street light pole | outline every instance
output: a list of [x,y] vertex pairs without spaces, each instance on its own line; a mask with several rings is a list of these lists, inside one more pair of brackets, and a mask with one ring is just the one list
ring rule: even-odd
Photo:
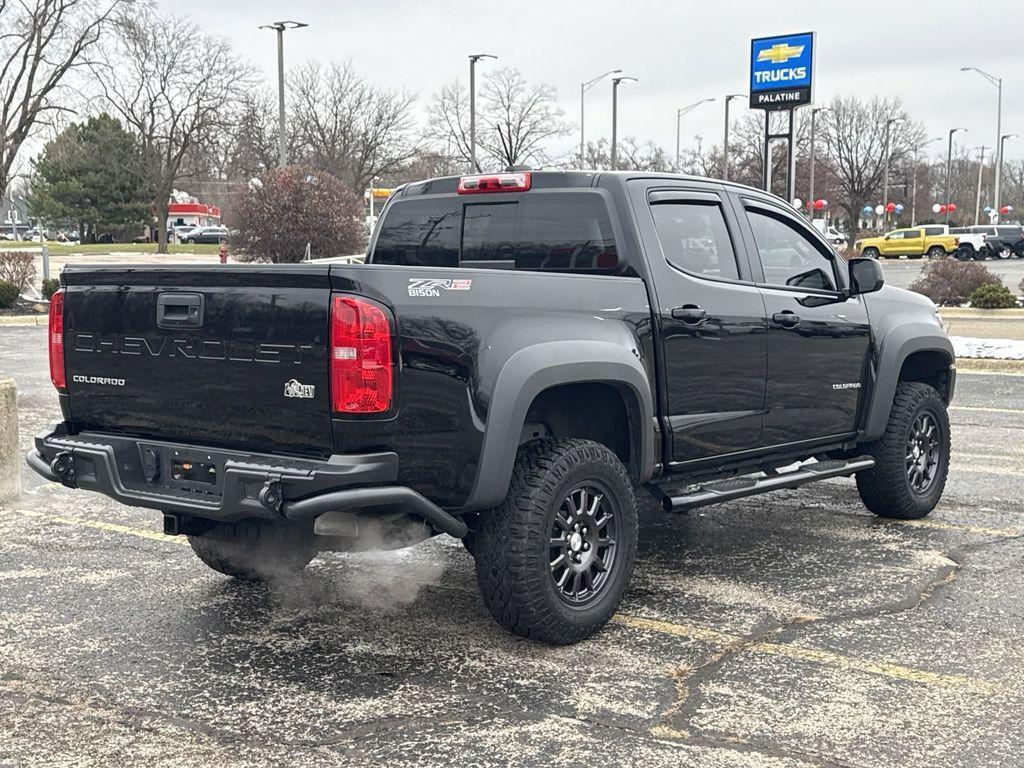
[[945,182],[945,199],[943,203],[945,206],[945,222],[948,226],[950,213],[949,209],[950,183],[953,135],[957,132],[966,132],[967,128],[951,128],[948,134],[948,143],[947,160]]
[[724,122],[723,151],[723,180],[728,180],[729,176],[729,144],[730,122],[730,103],[733,99],[746,97],[746,94],[729,94],[725,95]]
[[278,21],[268,25],[261,25],[259,29],[270,29],[277,32],[278,71],[279,89],[279,166],[283,167],[287,165],[287,146],[285,100],[285,81],[283,39],[285,30],[303,28],[310,25],[300,22],[287,20]]
[[810,203],[809,210],[812,220],[814,216],[813,204],[815,197],[815,176],[816,154],[816,116],[818,112],[830,110],[826,107],[813,107],[811,110],[810,135],[810,158],[809,189],[808,202]]
[[681,128],[681,117],[702,104],[715,101],[715,97],[703,99],[681,108],[677,108],[676,131],[676,139],[675,166],[676,172],[679,172],[680,166],[680,150]]
[[621,73],[622,69],[615,69],[604,73],[587,81],[581,83],[580,92],[580,140],[579,169],[585,168],[585,133],[584,129],[585,111],[585,93],[594,85],[608,75]]
[[[998,153],[996,160],[997,165],[995,171],[996,184],[997,184],[1001,174],[1002,159],[1004,155],[1004,144],[1006,139],[1016,139],[1020,137],[1016,134],[1007,134],[1005,135],[1001,135],[999,144]],[[997,216],[1000,216],[1000,204],[997,200],[995,211],[996,210]],[[998,191],[994,194],[998,195]],[[1001,220],[998,218],[997,222]]]
[[1001,182],[1002,150],[1001,143],[1002,78],[994,76],[976,67],[961,67],[961,71],[975,71],[997,88],[997,119],[996,132],[997,142],[994,150],[996,154],[995,159],[994,196],[994,208],[996,212],[996,221],[999,221]]
[[470,63],[470,145],[471,167],[473,171],[479,173],[480,168],[477,162],[476,147],[476,109],[475,68],[476,62],[482,59],[497,59],[496,56],[488,54],[472,54],[468,56]]
[[612,79],[612,132],[610,158],[612,170],[617,170],[618,163],[617,148],[617,91],[621,82],[637,82],[637,78],[620,76]]
[[977,186],[976,199],[975,223],[976,227],[980,222],[980,209],[981,193],[984,163],[984,159],[986,147],[984,146],[975,147],[980,151],[979,158],[979,165]]
[[882,204],[883,208],[883,230],[888,224],[888,197],[890,154],[890,130],[892,125],[904,122],[903,118],[890,118],[886,121],[884,139],[884,159]]

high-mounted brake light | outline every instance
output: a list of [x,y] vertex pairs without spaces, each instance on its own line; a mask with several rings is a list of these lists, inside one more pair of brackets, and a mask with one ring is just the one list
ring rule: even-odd
[[505,192],[517,192],[528,191],[531,187],[531,172],[515,172],[499,174],[466,176],[460,178],[457,190],[459,194],[467,194]]
[[391,325],[386,311],[375,303],[353,296],[335,296],[332,301],[330,324],[331,340],[330,385],[332,411],[338,413],[380,413],[390,409],[393,396],[393,376],[391,342]]
[[49,362],[51,381],[56,389],[66,389],[63,336],[64,326],[64,290],[60,289],[52,295],[49,305],[48,338]]

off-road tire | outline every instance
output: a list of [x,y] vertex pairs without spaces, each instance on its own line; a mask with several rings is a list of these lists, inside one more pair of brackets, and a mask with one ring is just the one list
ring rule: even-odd
[[[927,384],[915,382],[899,382],[886,430],[881,439],[865,447],[866,451],[876,459],[875,468],[857,473],[856,480],[859,493],[866,507],[880,517],[895,519],[918,519],[927,516],[940,501],[948,473],[950,452],[950,432],[946,405],[937,391]],[[938,429],[939,455],[933,478],[926,490],[922,492],[915,491],[908,476],[908,445],[915,422],[921,414],[931,414]]]
[[[473,544],[478,583],[485,603],[496,622],[510,632],[537,641],[559,645],[581,641],[597,632],[614,614],[624,594],[634,565],[637,545],[637,509],[632,483],[624,466],[610,449],[599,443],[581,439],[536,440],[520,447],[507,497],[500,506],[481,514]],[[614,554],[603,581],[590,601],[576,606],[563,597],[553,575],[550,539],[556,516],[564,513],[564,504],[576,488],[589,484],[600,487],[608,498],[613,517],[618,517]]]
[[232,523],[216,524],[201,534],[188,536],[189,543],[197,557],[210,568],[223,574],[244,580],[262,581],[293,575],[303,570],[318,553],[318,547],[311,526],[260,520],[245,520]]
[[864,248],[860,255],[863,257],[870,258],[879,259],[881,255],[879,249],[872,247]]

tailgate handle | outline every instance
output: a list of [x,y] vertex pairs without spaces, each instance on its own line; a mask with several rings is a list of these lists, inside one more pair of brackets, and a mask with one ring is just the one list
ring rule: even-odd
[[199,328],[203,325],[204,307],[204,298],[203,294],[183,293],[164,293],[158,296],[157,313],[157,327],[168,329]]

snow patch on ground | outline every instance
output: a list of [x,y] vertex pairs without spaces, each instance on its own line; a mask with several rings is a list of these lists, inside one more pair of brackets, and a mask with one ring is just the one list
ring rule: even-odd
[[950,336],[957,358],[988,358],[1024,360],[1024,340],[975,338],[968,337]]

